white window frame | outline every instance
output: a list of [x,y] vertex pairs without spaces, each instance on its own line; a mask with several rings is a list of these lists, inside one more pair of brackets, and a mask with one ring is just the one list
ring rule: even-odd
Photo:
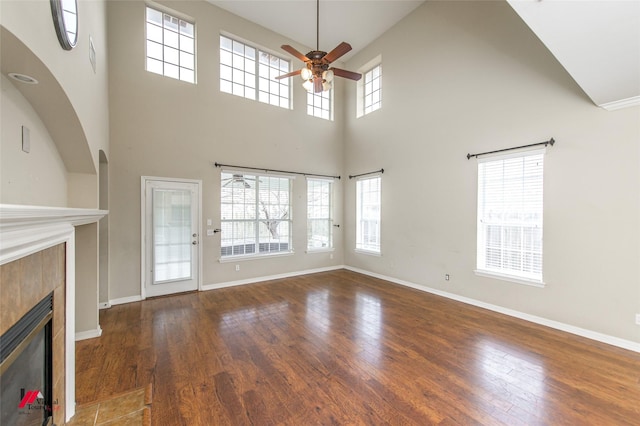
[[[356,84],[356,117],[360,118],[373,112],[381,108],[382,106],[382,69],[381,64],[382,60],[382,56],[378,55],[358,69],[358,72],[364,76]],[[379,66],[379,75],[377,79],[378,85],[376,89],[378,92],[379,99],[374,110],[370,105],[367,106],[367,95],[372,96],[371,92],[373,91],[373,83],[368,81],[367,75],[373,71],[373,70]]]
[[[543,207],[544,161],[545,149],[535,149],[506,154],[478,158],[477,254],[476,275],[494,278],[539,287],[544,287],[543,274]],[[489,227],[500,230],[493,242],[489,242]],[[498,180],[499,173],[511,173],[506,180]],[[490,170],[494,171],[493,176],[494,180],[489,181]],[[493,261],[487,254],[490,250],[494,253]],[[518,265],[519,261],[520,268],[508,267]],[[502,201],[496,201],[500,197]],[[512,257],[508,259],[509,253]]]
[[[334,250],[333,241],[333,188],[334,184],[333,180],[307,177],[307,252],[325,252]],[[312,234],[314,229],[313,222],[326,222],[327,234],[319,236],[326,238],[327,244],[318,248],[315,244],[315,239]],[[318,189],[317,186],[326,187],[326,199],[324,196],[324,189],[320,187],[321,193],[319,196],[313,189]]]
[[367,115],[381,108],[382,106],[382,69],[381,64],[378,64],[363,74],[364,85],[363,92],[364,102],[363,106],[364,110],[362,114]]
[[[287,109],[292,109],[291,87],[289,78],[276,80],[275,77],[289,72],[291,68],[291,61],[257,46],[238,37],[220,33],[219,40],[219,65],[220,79],[219,88],[221,92],[238,96]],[[276,68],[272,63],[275,58],[279,64]]]
[[[293,240],[292,193],[294,176],[287,175],[251,173],[235,170],[221,170],[221,193],[220,197],[221,211],[221,225],[222,231],[220,253],[220,262],[276,256],[289,255],[294,253]],[[271,250],[272,244],[284,244],[280,240],[276,242],[269,240],[261,239],[262,225],[269,226],[266,221],[277,222],[276,229],[283,223],[287,223],[288,234],[285,249]],[[270,192],[265,194],[262,185],[272,179],[284,179],[288,181],[286,194]],[[286,206],[287,216],[276,218],[265,216],[266,207],[261,203],[261,196],[267,196],[271,202],[266,206]],[[232,184],[242,185],[240,190],[237,194],[225,189],[232,179]],[[252,189],[253,196],[242,193],[242,188],[250,189],[245,186],[245,182],[250,185],[254,185]],[[253,233],[245,238],[240,234],[253,227]],[[243,231],[234,236],[233,231],[238,227],[244,227]],[[224,247],[231,247],[231,254],[224,254]],[[286,203],[280,202],[280,197],[285,195],[287,199]],[[261,244],[268,244],[268,250],[262,250]],[[231,246],[222,245],[227,241],[231,241]],[[241,251],[235,248],[241,246],[245,247]],[[224,197],[232,196],[231,202]],[[238,202],[234,202],[236,195],[239,197]],[[234,254],[237,250],[243,253]],[[238,244],[243,238],[245,242]],[[253,241],[247,244],[246,240]],[[270,210],[272,215],[275,210]]]
[[334,103],[333,88],[329,89],[331,90],[314,93],[313,91],[307,92],[307,114],[314,117],[321,118],[326,120],[333,121],[334,117],[333,110],[334,112]]
[[[196,26],[194,20],[183,18],[174,13],[165,11],[160,8],[152,7],[147,5],[145,9],[145,67],[147,71],[172,78],[192,84],[196,84]],[[162,14],[162,24],[150,18],[150,11]],[[167,20],[176,24],[175,28],[167,24]]]
[[[357,178],[356,183],[356,245],[355,252],[376,255],[381,255],[381,212],[382,178],[381,174],[375,174]],[[367,199],[364,192],[365,188],[365,184],[373,181],[377,179],[377,200]],[[377,237],[377,242],[366,241],[367,229],[373,224],[374,233]]]

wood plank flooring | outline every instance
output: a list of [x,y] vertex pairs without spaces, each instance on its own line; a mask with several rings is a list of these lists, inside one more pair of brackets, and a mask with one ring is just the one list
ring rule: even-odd
[[103,336],[77,343],[77,402],[81,404],[152,383],[154,391],[152,424],[158,426],[185,425],[377,425],[381,424],[404,425],[454,424],[463,425],[640,425],[640,354],[624,350],[355,273],[341,270],[218,290],[155,299],[113,307],[100,313]]

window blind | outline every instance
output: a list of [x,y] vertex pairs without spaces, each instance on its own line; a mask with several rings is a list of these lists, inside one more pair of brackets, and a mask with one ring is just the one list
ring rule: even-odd
[[543,167],[544,149],[522,153],[479,159],[478,168],[478,211],[477,266],[479,271],[509,275],[535,281],[542,282],[543,220]]
[[380,222],[381,192],[381,176],[373,176],[375,177],[359,178],[356,184],[356,195],[357,199],[356,214],[357,227],[356,228],[356,249],[378,253],[380,252]]
[[317,179],[307,178],[307,250],[311,251],[318,250],[325,250],[333,248],[332,233],[333,228],[332,211],[332,189],[333,181],[325,179]]

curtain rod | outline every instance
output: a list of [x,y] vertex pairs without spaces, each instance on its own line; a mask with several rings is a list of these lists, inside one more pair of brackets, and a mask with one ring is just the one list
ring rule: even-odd
[[293,174],[307,176],[316,177],[320,177],[336,179],[341,179],[341,176],[335,176],[318,174],[298,172],[294,171],[286,171],[273,169],[261,168],[242,166],[232,165],[215,162],[214,165],[216,167],[226,167],[237,168],[241,169],[254,170],[266,172],[272,172],[288,174]]
[[475,154],[467,154],[467,159],[469,159],[473,157],[477,157],[483,155],[491,154],[508,151],[513,150],[530,147],[542,145],[546,146],[549,145],[553,146],[555,142],[554,138],[551,138],[550,140],[538,143],[509,148],[508,148]]
[[384,169],[382,168],[379,170],[373,171],[355,175],[350,175],[348,176],[349,178],[350,179],[362,176],[379,173],[384,173]]

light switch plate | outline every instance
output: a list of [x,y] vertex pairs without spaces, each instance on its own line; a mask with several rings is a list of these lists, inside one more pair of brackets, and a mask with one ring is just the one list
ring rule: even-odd
[[22,126],[22,151],[26,153],[30,153],[30,130],[26,126]]

